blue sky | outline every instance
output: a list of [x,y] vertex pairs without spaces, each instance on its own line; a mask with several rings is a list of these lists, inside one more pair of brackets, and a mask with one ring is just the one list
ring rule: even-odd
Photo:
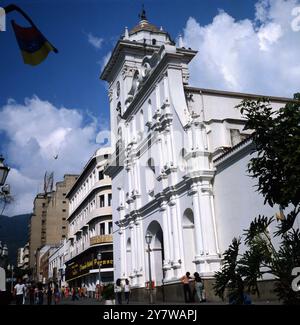
[[[0,99],[0,106],[4,105],[10,96],[19,102],[34,94],[56,105],[70,107],[82,110],[88,110],[105,119],[109,119],[107,95],[103,82],[98,79],[101,68],[101,60],[113,47],[116,41],[123,32],[126,25],[130,28],[137,24],[142,1],[90,0],[39,0],[33,1],[12,1],[24,9],[32,18],[46,36],[60,51],[57,55],[51,53],[46,61],[34,68],[23,64],[18,47],[9,22],[7,24],[7,32],[1,34],[1,54],[0,69],[2,77]],[[202,1],[197,0],[191,1],[152,0],[144,2],[149,20],[158,25],[162,25],[175,39],[181,31],[191,15],[203,24],[209,23],[218,12],[218,9],[222,9],[239,19],[253,17],[254,13],[254,1],[238,0]],[[101,48],[95,50],[87,40],[89,33],[103,40]],[[20,23],[24,22],[24,26],[28,25],[18,13],[8,15],[8,20],[13,19]],[[10,1],[1,1],[1,7],[12,2]]]
[[[181,32],[187,46],[200,51],[191,66],[191,84],[201,87],[260,93],[282,96],[292,96],[300,83],[299,55],[300,51],[300,33],[291,29],[290,24],[293,18],[290,11],[299,5],[299,0],[200,0],[146,0],[142,1],[132,0],[14,0],[33,20],[43,33],[59,50],[58,54],[50,53],[47,59],[35,68],[24,64],[10,24],[11,18],[23,26],[29,26],[18,13],[11,13],[7,18],[7,32],[0,32],[0,151],[12,169],[8,179],[15,197],[15,203],[7,209],[9,214],[31,211],[33,195],[42,188],[42,180],[45,170],[54,170],[57,181],[66,173],[77,173],[100,144],[95,142],[100,130],[109,130],[109,110],[106,84],[98,78],[105,59],[126,27],[130,29],[138,23],[138,15],[144,2],[149,21],[167,30],[175,41]],[[12,1],[0,1],[2,8]],[[59,154],[59,159],[53,160],[55,154]]]

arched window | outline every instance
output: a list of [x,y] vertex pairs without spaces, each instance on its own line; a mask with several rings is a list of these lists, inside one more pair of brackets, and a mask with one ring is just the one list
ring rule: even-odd
[[152,120],[152,106],[151,99],[148,100],[147,115],[147,123],[150,124],[151,124]]
[[156,175],[155,177],[156,172],[154,160],[153,158],[149,158],[147,162],[147,167],[149,167],[145,169],[146,185],[146,187],[149,201],[150,200],[152,200],[154,196],[154,191],[155,187]]
[[180,171],[185,172],[189,171],[188,170],[187,162],[185,158],[187,152],[186,151],[184,148],[182,148],[179,153],[179,157],[178,166],[180,170]]
[[153,158],[149,158],[147,164],[150,169],[151,169],[155,176],[155,174],[156,173],[154,160]]
[[141,108],[140,115],[140,129],[143,133],[144,129],[144,113],[142,109]]
[[156,45],[156,41],[157,43],[156,39],[152,39],[152,45]]
[[116,165],[119,166],[119,155],[122,148],[122,130],[120,126],[118,129],[118,133],[116,145]]

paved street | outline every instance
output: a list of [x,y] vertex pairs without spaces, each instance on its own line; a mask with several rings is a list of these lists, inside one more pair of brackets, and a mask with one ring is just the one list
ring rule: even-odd
[[[108,305],[110,304],[106,304],[104,300],[102,301],[97,301],[96,299],[92,298],[81,298],[78,300],[72,301],[71,297],[67,298],[65,298],[60,301],[59,305]],[[196,306],[219,305],[228,305],[224,302],[211,302],[195,303],[173,302],[160,302],[158,303],[154,303],[154,305],[182,305],[193,306],[198,305]],[[258,302],[254,302],[253,305],[279,305],[281,304],[277,301],[260,301]],[[128,304],[131,305],[145,305],[145,303],[143,302],[136,301],[132,301]],[[44,299],[44,306],[45,304],[46,306],[47,302],[46,296]],[[26,300],[26,305],[28,305],[30,301]],[[15,304],[15,301],[13,301],[12,304]]]

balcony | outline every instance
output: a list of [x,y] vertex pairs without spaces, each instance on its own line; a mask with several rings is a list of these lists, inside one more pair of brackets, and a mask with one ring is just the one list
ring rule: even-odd
[[112,214],[112,207],[110,206],[104,206],[106,207],[97,208],[90,212],[85,219],[79,221],[76,226],[69,231],[69,238],[75,236],[76,233],[88,227],[88,223],[90,223],[93,219],[106,216],[111,216]]
[[112,234],[107,234],[109,235],[98,235],[90,238],[90,246],[97,245],[95,244],[111,243],[113,242],[113,238]]

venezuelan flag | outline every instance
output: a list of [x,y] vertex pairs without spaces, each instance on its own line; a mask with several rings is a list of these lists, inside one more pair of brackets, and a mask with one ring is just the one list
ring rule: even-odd
[[12,20],[12,24],[18,44],[20,48],[23,58],[25,64],[33,65],[37,65],[43,61],[48,55],[51,50],[57,53],[57,49],[53,47],[37,28],[33,26],[24,28],[20,26],[13,21]]

